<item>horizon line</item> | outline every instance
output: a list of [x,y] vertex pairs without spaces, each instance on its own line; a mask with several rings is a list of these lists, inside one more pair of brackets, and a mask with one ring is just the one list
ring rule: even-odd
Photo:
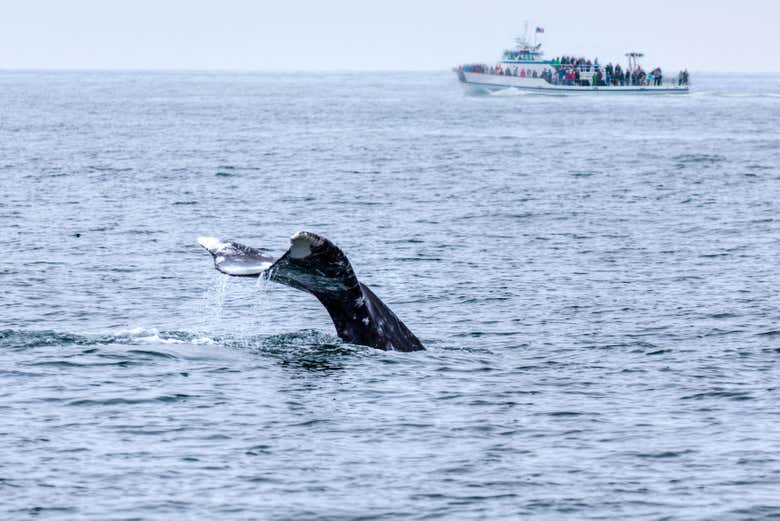
[[[22,67],[6,68],[0,66],[0,73],[17,72],[60,72],[64,73],[79,72],[103,72],[108,73],[131,72],[166,73],[280,73],[284,74],[297,73],[433,73],[452,72],[452,68],[440,69],[430,69],[426,68],[414,69],[339,68],[325,69],[276,69],[270,68],[266,69],[260,68],[199,68],[135,67],[99,68],[85,67]],[[763,75],[780,74],[780,70],[754,71],[735,71],[700,69],[691,69],[691,74],[718,74],[741,75]]]

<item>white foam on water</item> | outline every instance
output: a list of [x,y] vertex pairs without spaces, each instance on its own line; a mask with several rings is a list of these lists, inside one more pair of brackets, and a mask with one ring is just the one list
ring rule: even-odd
[[[106,332],[116,334],[122,336],[126,335],[131,336],[136,336],[146,334],[149,330],[145,328],[139,327],[129,329],[110,332]],[[154,330],[155,332],[158,330]]]
[[505,89],[494,91],[489,94],[492,96],[502,97],[509,96],[519,96],[526,95],[528,93],[512,87],[510,87]]
[[180,339],[167,337],[163,337],[158,334],[150,335],[149,336],[139,337],[136,340],[140,342],[159,344],[157,343],[168,344],[184,344],[201,345],[214,344],[214,340],[206,336],[198,336],[188,339]]
[[197,332],[180,331],[168,333],[164,332],[161,333],[158,328],[150,328],[136,327],[130,329],[115,331],[107,331],[106,333],[112,336],[119,337],[126,337],[129,342],[153,343],[162,344],[192,344],[196,345],[211,344],[215,343],[213,339],[201,333]]

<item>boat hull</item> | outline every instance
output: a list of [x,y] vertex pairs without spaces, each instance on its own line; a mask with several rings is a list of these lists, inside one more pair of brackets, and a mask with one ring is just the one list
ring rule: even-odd
[[478,93],[491,92],[508,89],[515,89],[523,91],[551,94],[567,94],[580,93],[603,94],[686,94],[690,89],[686,86],[593,86],[553,85],[540,78],[534,78],[488,74],[457,71],[459,79],[471,92]]

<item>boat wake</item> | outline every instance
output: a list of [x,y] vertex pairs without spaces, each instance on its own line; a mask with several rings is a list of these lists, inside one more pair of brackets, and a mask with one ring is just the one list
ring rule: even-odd
[[494,91],[490,92],[489,96],[502,97],[510,97],[525,96],[534,95],[535,93],[518,89],[516,88],[510,87],[508,88]]

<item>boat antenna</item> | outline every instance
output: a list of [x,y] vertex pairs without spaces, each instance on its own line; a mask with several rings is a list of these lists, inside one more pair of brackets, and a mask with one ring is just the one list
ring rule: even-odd
[[645,55],[640,52],[630,52],[626,54],[629,60],[629,72],[630,72],[636,69],[638,65],[637,59],[642,57]]

